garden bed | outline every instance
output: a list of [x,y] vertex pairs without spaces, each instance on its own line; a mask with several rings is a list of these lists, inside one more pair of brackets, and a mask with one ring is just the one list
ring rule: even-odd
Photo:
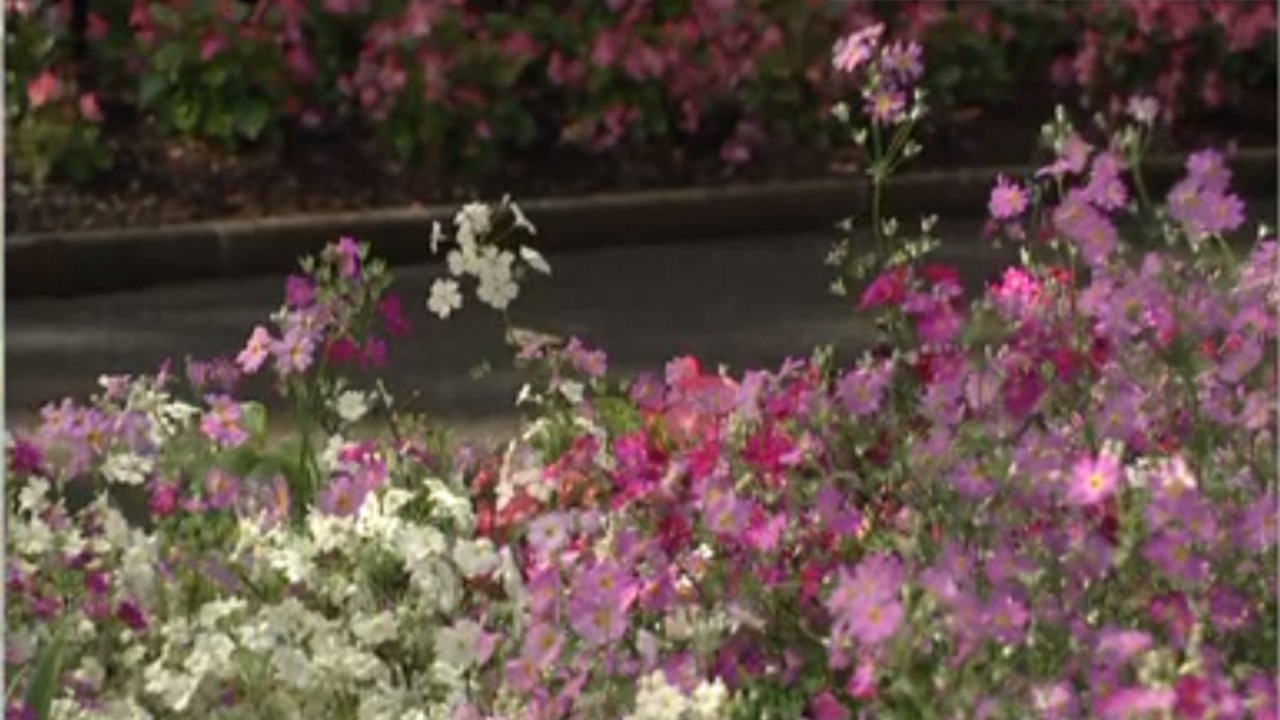
[[[59,184],[36,194],[10,189],[7,227],[14,233],[152,226],[217,219],[237,219],[449,203],[509,193],[526,200],[578,196],[603,192],[722,186],[727,184],[818,179],[858,172],[858,157],[849,151],[802,147],[763,153],[743,166],[726,166],[713,149],[654,146],[594,155],[563,146],[538,155],[522,154],[496,172],[447,177],[389,162],[370,139],[354,131],[325,137],[297,135],[280,148],[256,148],[233,154],[201,143],[168,140],[135,123],[122,122],[112,126],[106,139],[115,161],[110,172],[86,186]],[[1028,116],[1045,116],[1049,103],[1044,101],[1019,108],[963,109],[950,113],[946,121],[923,128],[921,134],[928,151],[907,166],[907,170],[955,169],[959,167],[1028,164],[1037,152],[1038,128],[1024,120]],[[1207,146],[1271,147],[1276,143],[1274,106],[1242,112],[1222,112],[1181,126],[1177,133],[1163,139],[1162,148],[1174,152]]]

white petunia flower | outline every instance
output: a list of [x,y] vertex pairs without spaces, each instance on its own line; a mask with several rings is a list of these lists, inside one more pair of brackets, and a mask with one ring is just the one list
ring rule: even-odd
[[728,698],[728,690],[720,679],[716,678],[713,682],[707,683],[704,679],[694,690],[689,701],[688,708],[693,720],[718,720],[724,716]]
[[356,639],[365,646],[372,648],[387,642],[395,638],[399,631],[394,616],[389,612],[384,611],[375,614],[358,616],[351,621],[351,630]]
[[472,666],[478,659],[478,649],[483,629],[477,622],[467,619],[459,619],[454,625],[438,628],[435,634],[435,651],[437,661],[451,668],[464,670]]
[[476,295],[477,299],[496,310],[503,311],[518,297],[519,287],[515,282],[509,279],[492,280],[485,276],[477,287]]
[[51,484],[43,478],[37,477],[31,477],[19,493],[18,498],[19,508],[23,511],[38,514],[47,507],[47,493]]
[[311,666],[311,662],[305,653],[294,647],[281,646],[274,649],[271,658],[272,666],[281,680],[299,690],[307,690],[313,687],[315,682],[315,674]]
[[454,546],[453,555],[454,562],[465,577],[474,578],[488,574],[498,567],[500,559],[495,550],[492,542],[485,538],[480,538],[475,540],[460,539]]
[[469,203],[462,206],[455,215],[454,222],[460,234],[467,233],[476,238],[482,237],[488,234],[492,226],[492,213],[490,207],[482,203]]
[[522,245],[519,249],[521,259],[534,270],[545,275],[551,275],[551,269],[545,258],[535,249]]
[[461,309],[462,305],[462,298],[457,281],[450,279],[436,279],[432,286],[427,303],[428,310],[442,319],[447,319],[452,313]]
[[109,482],[119,484],[137,486],[143,484],[154,467],[154,462],[149,458],[145,458],[129,452],[112,453],[102,465],[101,472]]
[[365,416],[369,409],[368,401],[363,393],[353,390],[347,390],[340,394],[336,402],[335,409],[340,418],[346,423],[356,423]]

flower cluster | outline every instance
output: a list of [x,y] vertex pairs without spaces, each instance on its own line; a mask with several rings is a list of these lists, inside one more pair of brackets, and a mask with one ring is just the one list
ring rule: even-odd
[[[235,361],[188,362],[189,399],[179,397],[174,375],[107,379],[92,406],[50,405],[38,431],[9,438],[7,660],[10,711],[40,718],[299,717],[448,720],[620,718],[849,720],[856,717],[1265,718],[1277,715],[1277,359],[1278,243],[1268,232],[1237,262],[1229,234],[1242,226],[1224,157],[1198,152],[1165,202],[1148,208],[1132,133],[1095,148],[1059,121],[1050,163],[1032,178],[999,178],[990,205],[993,222],[1023,243],[1023,258],[969,303],[954,267],[894,260],[863,288],[857,311],[877,315],[877,334],[862,357],[838,360],[830,350],[733,377],[686,356],[624,383],[610,378],[605,354],[578,339],[523,341],[518,359],[539,371],[519,399],[534,417],[497,453],[456,453],[392,418],[391,433],[353,442],[352,423],[389,394],[356,391],[333,370],[376,366],[380,337],[408,330],[384,269],[351,240],[338,241],[291,281],[274,329],[258,328]],[[515,205],[463,207],[446,261],[453,276],[476,276],[482,301],[503,308],[520,267],[547,269],[533,250],[499,250],[490,237],[500,215],[527,229]],[[270,368],[296,410],[297,435],[282,444],[269,435],[265,406],[233,399],[238,378]],[[839,46],[841,64],[878,74],[909,66],[870,29]],[[1125,212],[1142,225],[1136,238],[1120,219]],[[1151,235],[1166,247],[1141,250]]]

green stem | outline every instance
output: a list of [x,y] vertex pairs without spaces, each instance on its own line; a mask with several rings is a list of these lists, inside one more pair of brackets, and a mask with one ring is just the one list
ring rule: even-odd
[[881,228],[881,208],[885,161],[882,151],[882,144],[879,124],[873,120],[871,124],[871,131],[873,146],[872,171],[872,195],[871,220],[878,258],[883,258],[883,238]]

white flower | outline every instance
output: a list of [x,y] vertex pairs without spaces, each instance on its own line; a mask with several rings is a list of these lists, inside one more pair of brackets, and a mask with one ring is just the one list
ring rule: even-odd
[[524,213],[522,209],[514,202],[510,202],[508,206],[514,217],[514,223],[515,227],[525,231],[532,235],[536,235],[537,231],[536,228]]
[[433,255],[437,253],[439,248],[439,244],[445,239],[445,236],[441,225],[439,221],[434,221],[432,224],[430,242],[430,250]]
[[294,647],[282,646],[276,648],[271,656],[272,665],[280,679],[286,683],[300,690],[310,689],[314,684],[315,676],[308,658],[305,653]]
[[450,279],[436,279],[432,286],[427,304],[428,310],[442,319],[446,319],[454,312],[462,308],[462,298],[457,281]]
[[198,621],[201,626],[207,628],[214,628],[222,620],[245,609],[247,605],[246,601],[240,598],[230,598],[211,601],[206,603],[201,607],[198,617]]
[[474,521],[470,499],[465,495],[459,493],[450,488],[441,480],[434,478],[428,478],[425,482],[426,489],[429,497],[435,508],[462,528],[470,528]]
[[43,555],[52,549],[54,545],[55,536],[50,527],[40,518],[34,517],[24,523],[14,523],[10,528],[10,541],[20,554],[31,556],[38,556]]
[[469,234],[476,239],[487,235],[491,228],[492,215],[489,206],[481,203],[469,203],[462,206],[455,215],[454,222],[460,234]]
[[454,625],[438,628],[435,634],[435,649],[437,661],[451,668],[462,670],[467,669],[477,661],[479,644],[483,630],[479,624],[469,619],[459,619]]
[[231,658],[236,648],[235,643],[225,634],[217,631],[198,634],[193,648],[183,664],[190,674],[198,677],[207,674],[224,677],[236,670]]
[[355,423],[365,416],[369,409],[368,401],[363,393],[353,390],[347,390],[340,394],[336,402],[336,412],[343,421],[349,423]]
[[137,486],[143,484],[155,465],[150,458],[144,458],[130,452],[119,452],[108,456],[101,469],[104,476],[109,482],[120,484]]
[[533,269],[545,275],[551,275],[551,268],[543,256],[535,249],[522,245],[519,249],[520,257]]
[[356,639],[367,647],[375,647],[389,641],[397,636],[398,628],[394,616],[389,612],[384,611],[376,614],[359,616],[353,619],[351,625],[351,630]]
[[503,311],[519,296],[519,286],[512,279],[490,279],[488,275],[481,279],[477,288],[476,295],[477,299],[496,310]]
[[693,720],[717,720],[723,716],[728,699],[728,690],[718,677],[711,683],[707,683],[704,679],[693,691],[688,707]]
[[484,538],[473,540],[460,539],[454,546],[453,557],[455,563],[463,575],[468,578],[474,578],[488,574],[498,567],[500,560],[491,541]]
[[185,712],[199,687],[201,677],[172,672],[165,668],[159,660],[147,666],[144,672],[145,689],[148,694],[160,697],[168,708],[179,713]]
[[573,405],[579,405],[583,402],[585,389],[582,383],[571,380],[565,380],[560,383],[558,389],[563,396]]
[[43,478],[33,476],[19,492],[18,498],[19,506],[21,510],[37,514],[47,506],[47,493],[51,484]]
[[629,716],[629,720],[669,720],[682,717],[688,707],[688,701],[681,692],[667,683],[663,670],[657,670],[639,680],[634,713]]
[[334,435],[329,437],[324,448],[320,453],[320,460],[323,468],[331,472],[341,469],[341,464],[339,458],[346,445],[345,439],[339,435]]

